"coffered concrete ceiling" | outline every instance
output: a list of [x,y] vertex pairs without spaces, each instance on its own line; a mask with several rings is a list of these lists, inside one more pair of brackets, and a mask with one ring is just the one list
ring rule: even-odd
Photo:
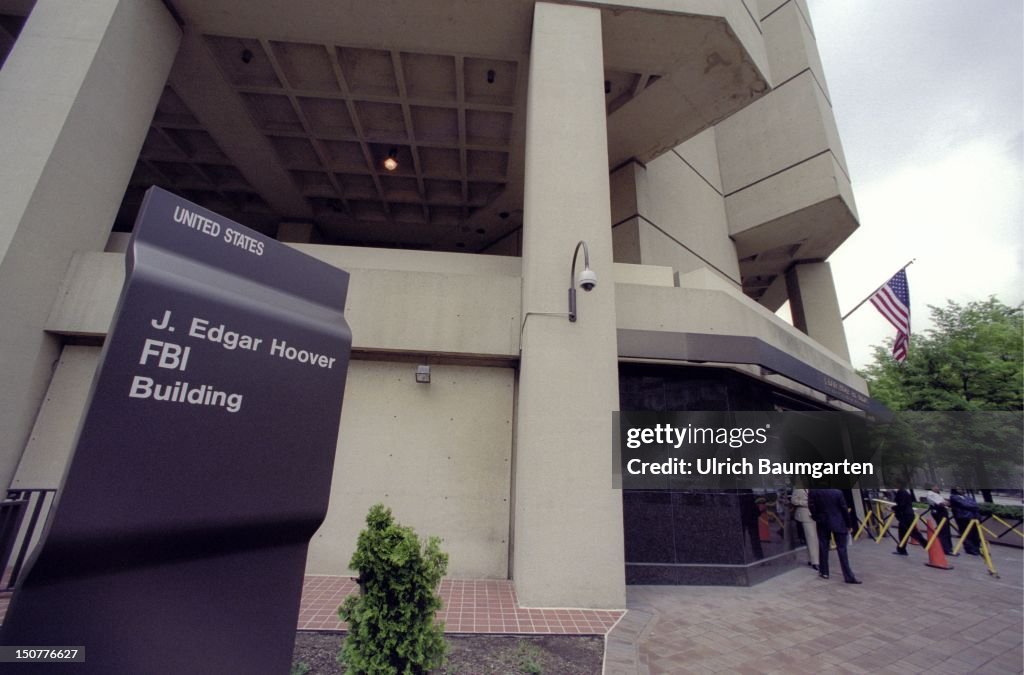
[[[534,0],[260,0],[164,0],[184,28],[182,44],[127,190],[116,227],[130,229],[145,189],[157,184],[273,237],[282,222],[311,222],[323,242],[471,252],[481,251],[521,227],[526,97]],[[763,94],[768,89],[755,52],[748,51],[733,20],[704,11],[718,4],[685,0],[645,8],[642,1],[585,3],[602,8],[611,166],[633,159],[647,161]],[[390,154],[398,165],[391,171],[383,164]],[[690,14],[663,7],[697,7]]]

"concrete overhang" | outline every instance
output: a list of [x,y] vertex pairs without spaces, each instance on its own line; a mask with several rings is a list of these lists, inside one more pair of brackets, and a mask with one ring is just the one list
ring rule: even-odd
[[788,297],[784,282],[785,272],[796,263],[807,261],[824,261],[857,229],[858,223],[855,215],[845,200],[837,195],[733,235],[743,281],[744,292],[771,311],[776,311]]
[[[866,405],[867,385],[848,362],[785,322],[708,270],[700,270],[680,277],[680,287],[670,288],[622,284],[616,286],[617,325],[620,343],[620,357],[752,364],[761,365],[823,393],[860,407]],[[624,336],[631,336],[632,342],[624,342]]]
[[[259,0],[164,0],[183,26],[185,38],[119,218],[120,229],[129,228],[143,190],[154,182],[272,236],[281,222],[311,222],[328,243],[471,252],[482,251],[517,228],[521,219],[525,144],[525,118],[534,0]],[[562,2],[601,9],[610,168],[632,159],[645,163],[764,95],[770,80],[761,27],[744,0],[634,0]],[[391,175],[379,167],[388,150],[397,151],[401,168]]]
[[633,5],[602,3],[605,71],[645,73],[646,79],[637,79],[631,97],[610,102],[608,122],[609,163],[614,168],[632,159],[646,163],[741,109],[768,92],[769,80],[763,42],[752,17],[744,11],[742,3],[650,2]]

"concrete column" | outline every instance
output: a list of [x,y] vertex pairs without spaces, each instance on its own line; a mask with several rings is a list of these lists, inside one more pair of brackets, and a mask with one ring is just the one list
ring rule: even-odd
[[59,353],[59,341],[43,333],[43,326],[73,251],[103,249],[176,53],[181,32],[160,0],[38,0],[0,74],[0,196],[0,383],[0,488],[9,485]]
[[[612,257],[612,246],[600,10],[539,2],[535,7],[528,88],[523,243],[523,313],[526,318],[519,378],[514,499],[513,577],[520,601],[524,606],[624,607],[625,599],[621,492],[611,488],[611,412],[618,409],[617,352]],[[565,312],[573,250],[581,238],[589,243],[591,268],[599,275],[597,288],[590,293],[578,290],[578,321],[571,324],[565,316],[527,316],[527,312]]]
[[829,262],[815,262],[813,263],[798,263],[792,266],[785,276],[794,326],[848,362],[850,358],[833,279]]

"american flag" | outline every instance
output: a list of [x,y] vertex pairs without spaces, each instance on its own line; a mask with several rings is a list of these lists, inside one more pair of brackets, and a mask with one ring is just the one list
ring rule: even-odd
[[910,331],[910,305],[908,284],[905,269],[901,269],[881,288],[870,298],[871,302],[881,313],[898,331],[893,347],[892,353],[895,360],[901,363],[906,359],[907,355]]

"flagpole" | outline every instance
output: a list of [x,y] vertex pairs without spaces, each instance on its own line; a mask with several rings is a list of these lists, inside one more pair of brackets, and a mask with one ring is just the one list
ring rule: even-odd
[[916,261],[915,257],[899,269],[884,282],[867,296],[851,310],[841,317],[841,321],[843,321],[865,303],[872,297],[891,280],[893,276],[904,270]]

